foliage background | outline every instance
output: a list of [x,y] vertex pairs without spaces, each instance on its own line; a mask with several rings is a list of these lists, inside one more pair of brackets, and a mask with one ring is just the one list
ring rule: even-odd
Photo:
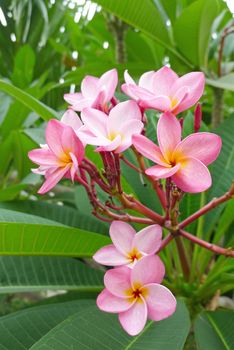
[[[201,204],[227,191],[234,176],[234,151],[233,140],[234,118],[234,34],[230,33],[225,38],[221,59],[220,46],[225,28],[233,29],[233,16],[223,0],[98,0],[96,4],[86,1],[4,0],[0,5],[0,152],[0,290],[1,296],[0,349],[143,349],[198,349],[213,350],[234,349],[232,326],[234,317],[231,310],[203,311],[217,309],[226,299],[233,308],[232,298],[234,261],[223,257],[214,258],[212,254],[198,247],[193,250],[192,273],[189,283],[184,280],[173,243],[162,255],[168,272],[165,282],[179,298],[178,311],[170,319],[157,323],[149,323],[144,333],[133,340],[121,330],[116,318],[96,310],[94,299],[102,287],[103,270],[94,269],[90,259],[95,250],[108,242],[108,225],[91,216],[89,203],[80,187],[73,187],[64,180],[54,191],[43,197],[37,196],[36,192],[42,180],[29,172],[33,165],[27,157],[27,152],[44,141],[44,130],[46,121],[53,117],[59,118],[67,107],[63,99],[63,92],[79,90],[81,80],[87,74],[98,76],[107,70],[116,67],[121,82],[125,68],[137,79],[145,71],[158,69],[168,63],[180,76],[192,70],[201,70],[206,74],[207,86],[202,100],[203,112],[203,130],[214,130],[223,137],[223,149],[219,158],[212,167],[213,187],[203,195],[187,195],[182,204],[180,217],[184,218],[199,208]],[[234,199],[220,207],[189,227],[191,233],[225,246],[233,246],[233,219]],[[149,188],[143,187],[138,176],[123,168],[125,187],[150,207],[157,210],[158,205]],[[185,117],[184,134],[192,132],[192,112]],[[150,117],[149,137],[154,138],[155,119]],[[192,247],[187,243],[187,250],[192,252]],[[51,291],[56,292],[55,296],[50,297]]]

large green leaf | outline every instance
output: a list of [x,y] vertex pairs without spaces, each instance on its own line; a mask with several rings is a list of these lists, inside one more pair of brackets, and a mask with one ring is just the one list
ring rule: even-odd
[[137,336],[133,337],[128,336],[121,328],[118,322],[117,315],[106,314],[92,307],[71,316],[48,333],[30,348],[32,350],[53,349],[60,350],[72,349],[119,350],[138,350],[142,349],[149,350],[182,350],[189,331],[190,325],[189,314],[184,304],[179,301],[176,313],[171,317],[160,322],[149,321],[143,332]]
[[210,79],[206,79],[206,81],[208,85],[222,89],[233,91],[234,91],[234,73],[231,73],[215,80]]
[[110,242],[110,239],[106,236],[91,232],[61,225],[57,223],[35,216],[2,209],[0,212],[0,255],[29,255],[62,256],[90,257],[94,254],[96,250]]
[[0,79],[0,90],[3,91],[16,99],[31,110],[38,114],[42,119],[47,120],[51,119],[56,117],[56,112],[52,109],[29,94],[22,90],[14,86],[10,83],[4,80]]
[[[108,233],[108,229],[109,227],[108,223],[103,222],[93,216],[89,215],[89,212],[84,211],[80,211],[65,205],[61,206],[56,204],[52,204],[45,201],[39,201],[26,200],[22,201],[7,202],[0,203],[0,207],[16,211],[23,212],[29,212],[33,215],[39,216],[48,219],[61,223],[65,225],[75,227],[89,231],[101,233]],[[3,195],[5,200],[7,194],[3,190],[0,194],[0,202]],[[17,185],[17,189],[20,186],[26,186],[25,184]],[[84,198],[82,196],[82,204],[81,207],[83,207]],[[78,203],[81,203],[80,198],[77,198]],[[8,189],[4,190],[7,191]],[[9,193],[12,194],[12,192]]]
[[183,10],[182,14],[177,19],[174,26],[174,33],[176,42],[180,52],[196,66],[206,67],[207,66],[209,42],[211,35],[212,25],[215,19],[219,13],[219,0],[197,0]]
[[88,308],[95,303],[90,300],[84,300],[80,301],[75,301],[58,304],[46,305],[31,308],[8,315],[0,318],[0,350],[28,350],[40,339],[52,329],[65,320],[69,320],[69,316],[80,313]]
[[195,323],[195,337],[197,345],[197,350],[232,350],[234,347],[234,335],[233,331],[234,313],[233,311],[216,311],[214,312],[205,312],[198,317]]
[[[230,187],[234,178],[234,169],[233,165],[234,159],[233,131],[234,127],[234,116],[230,116],[215,132],[220,135],[222,139],[222,147],[220,155],[217,159],[213,164],[211,168],[212,178],[212,186],[208,194],[208,200],[223,195]],[[222,211],[223,206],[219,206],[218,208],[210,212],[206,217],[205,230],[207,233],[211,230],[214,224],[217,220],[221,211]],[[219,170],[222,169],[222,171]]]
[[103,287],[102,278],[103,280],[103,274],[100,270],[96,270],[89,267],[76,259],[60,257],[42,257],[2,256],[0,259],[0,293],[11,293],[50,290],[71,290],[95,292],[100,291]]
[[28,86],[31,82],[33,78],[33,74],[35,62],[35,55],[33,49],[29,46],[31,45],[25,45],[20,47],[15,57],[14,64],[14,68],[12,76],[12,82],[19,87],[22,88],[28,87]]

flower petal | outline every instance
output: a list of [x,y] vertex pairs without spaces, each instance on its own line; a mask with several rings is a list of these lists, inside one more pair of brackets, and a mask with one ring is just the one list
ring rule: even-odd
[[140,333],[143,329],[146,323],[147,319],[147,307],[146,303],[143,298],[140,300],[135,302],[131,307],[131,308],[126,311],[120,313],[119,316],[119,320],[123,328],[129,335],[134,336]]
[[170,163],[172,153],[177,145],[181,140],[181,126],[179,122],[172,113],[168,112],[165,112],[160,118],[158,122],[157,129],[157,136],[160,149],[165,159]]
[[170,177],[176,173],[180,168],[181,167],[180,163],[179,163],[174,166],[169,168],[168,167],[164,167],[159,165],[153,166],[147,169],[146,169],[145,173],[150,176],[152,176],[156,179],[166,178]]
[[173,113],[174,115],[178,114],[177,110],[181,104],[186,98],[187,97],[189,92],[189,88],[187,86],[183,86],[177,91],[176,92],[173,96],[171,101],[172,105],[170,110],[174,112]]
[[125,255],[129,252],[131,251],[132,245],[133,240],[136,233],[132,226],[124,222],[120,221],[114,221],[111,223],[110,230],[110,236],[114,245],[119,251],[120,252]]
[[[118,149],[118,148],[121,144],[121,136],[119,135],[117,135],[113,141],[111,141],[108,139],[104,140],[104,141],[101,145],[101,147],[99,147],[95,150],[96,152],[107,151],[114,151]],[[100,141],[102,140],[100,139],[99,139]],[[110,143],[107,143],[108,142]]]
[[81,84],[81,91],[84,98],[88,98],[95,99],[95,98],[98,93],[98,83],[99,79],[95,77],[87,75],[82,81]]
[[63,115],[61,119],[61,122],[71,127],[76,131],[77,130],[81,127],[83,126],[83,125],[80,119],[76,113],[71,109],[68,109]]
[[105,274],[104,277],[104,284],[108,291],[114,295],[118,297],[126,298],[130,298],[132,296],[129,296],[129,291],[131,290],[131,286],[130,279],[131,269],[125,266],[121,266],[123,267],[117,267],[113,269],[108,270]]
[[68,94],[64,94],[64,100],[71,105],[75,105],[76,104],[85,98],[84,97],[82,94],[83,93],[70,93]]
[[185,192],[189,192],[193,193],[202,192],[206,190],[211,186],[212,182],[211,176],[209,171],[207,167],[199,160],[191,157],[180,159],[181,168],[176,174],[172,176],[172,179],[179,188]]
[[203,93],[204,89],[205,82],[205,78],[204,73],[200,72],[192,72],[183,76],[176,80],[174,84],[172,86],[171,91],[172,97],[182,86],[186,86],[189,87],[189,92],[187,96],[181,103],[178,107],[175,113],[179,113],[191,107],[199,100]]
[[35,149],[27,153],[31,161],[39,165],[56,166],[60,165],[59,164],[58,158],[49,150],[43,148],[41,149]]
[[212,133],[204,132],[199,133],[195,133],[190,135],[180,142],[174,151],[175,157],[180,157],[180,153],[182,157],[192,157],[198,159],[207,166],[214,161],[218,156],[220,152],[222,144],[221,138],[217,135]]
[[176,300],[170,290],[163,286],[159,284],[149,284],[144,286],[144,293],[143,291],[144,298],[146,302],[148,310],[148,316],[151,320],[158,321],[159,321],[166,318],[170,316],[175,312],[176,308]]
[[161,283],[165,274],[165,268],[163,263],[159,257],[154,255],[148,255],[138,260],[132,270],[131,277],[131,284],[133,289],[135,285],[136,287],[143,286],[146,284],[153,283]]
[[118,83],[118,74],[116,69],[112,69],[104,73],[100,78],[98,82],[98,86],[100,90],[101,89],[104,87],[105,93],[105,101],[103,102],[108,102],[113,96],[115,92],[116,87]]
[[133,120],[137,120],[141,121],[142,117],[142,115],[140,109],[138,105],[135,101],[126,101],[118,104],[111,110],[107,121],[107,125],[108,133],[116,132],[122,129],[122,125],[123,125],[127,122]]
[[74,154],[78,161],[78,163],[80,163],[84,157],[84,147],[82,143],[74,131],[70,126],[65,126],[62,132],[61,139],[62,145],[65,153],[71,152]]
[[169,166],[165,161],[163,156],[158,146],[154,144],[151,140],[146,137],[142,135],[133,135],[132,139],[134,147],[138,150],[137,151],[147,158],[153,161],[154,162],[159,164],[163,166]]
[[144,126],[144,125],[141,121],[137,120],[129,120],[129,121],[125,123],[122,125],[122,129],[120,130],[121,138],[121,144],[117,149],[115,152],[115,153],[119,153],[124,151],[132,145],[132,136],[138,134],[140,134]]
[[147,72],[142,75],[141,76],[139,80],[139,86],[145,88],[145,89],[150,91],[153,92],[153,79],[155,72],[153,71],[149,71]]
[[46,129],[46,141],[51,151],[59,158],[64,155],[64,150],[61,142],[61,138],[65,125],[59,121],[54,119],[51,119],[48,123]]
[[143,108],[148,108],[155,109],[162,112],[169,111],[171,107],[171,101],[169,97],[164,95],[160,95],[156,96],[151,96],[148,98],[142,98],[142,100],[140,100],[139,105]]
[[134,86],[135,82],[129,74],[127,69],[126,71],[125,69],[124,73],[124,77],[126,84],[133,84]]
[[108,116],[104,113],[98,110],[91,108],[86,108],[82,110],[81,117],[81,118],[84,124],[95,136],[100,137],[107,136],[107,130],[106,125]]
[[170,96],[170,93],[172,85],[176,82],[179,77],[178,76],[173,70],[166,66],[164,66],[156,72],[155,73],[153,79],[153,90],[156,95],[165,95]]
[[106,289],[105,289],[98,295],[97,300],[97,305],[100,310],[107,312],[113,313],[117,313],[125,311],[132,307],[133,303],[130,299],[123,298],[117,297],[112,294]]
[[70,165],[65,166],[67,167],[62,168],[58,168],[56,169],[46,177],[46,181],[44,183],[38,191],[39,194],[43,194],[51,190],[65,175],[69,169],[70,167]]
[[132,246],[136,248],[141,252],[145,253],[146,254],[152,254],[154,253],[160,248],[162,240],[162,229],[160,225],[155,224],[147,227],[138,232],[135,236],[133,240]]
[[129,263],[129,261],[126,256],[125,256],[117,250],[113,244],[110,244],[100,249],[94,254],[93,259],[100,264],[108,266],[117,266],[124,265]]

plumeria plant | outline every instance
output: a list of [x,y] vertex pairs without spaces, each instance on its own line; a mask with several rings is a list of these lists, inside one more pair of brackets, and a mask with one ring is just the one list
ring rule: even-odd
[[[222,146],[222,140],[217,134],[208,132],[199,132],[203,118],[199,101],[203,93],[205,81],[204,74],[200,72],[192,72],[180,77],[171,69],[166,66],[156,71],[144,72],[137,85],[126,70],[124,75],[125,82],[120,89],[131,99],[120,102],[115,96],[118,80],[117,71],[113,69],[105,73],[99,78],[86,75],[81,84],[81,92],[65,94],[64,99],[70,105],[60,121],[53,119],[49,121],[46,130],[46,144],[29,152],[29,158],[40,167],[32,171],[44,176],[45,180],[38,193],[43,194],[51,190],[61,179],[65,178],[84,187],[93,209],[92,213],[99,219],[110,224],[110,236],[113,243],[103,247],[96,252],[93,258],[96,263],[109,267],[104,276],[104,289],[97,298],[97,306],[102,311],[118,314],[120,323],[125,331],[130,335],[135,336],[143,330],[148,319],[158,321],[171,316],[176,310],[176,296],[190,297],[189,307],[196,315],[196,308],[209,304],[219,288],[212,275],[212,268],[217,272],[223,260],[214,268],[214,260],[208,265],[210,254],[215,259],[216,255],[233,258],[234,250],[217,245],[187,231],[188,226],[211,210],[234,196],[234,186],[230,183],[230,190],[202,207],[181,221],[180,208],[187,193],[197,193],[204,192],[212,186],[212,178],[208,168],[218,157]],[[141,201],[132,193],[128,193],[123,178],[123,165],[139,174],[140,180],[149,182],[161,208],[160,213]],[[194,107],[194,132],[183,139],[183,117],[179,114]],[[102,169],[85,154],[86,145],[92,145],[102,161]],[[199,264],[194,257],[198,258],[198,246],[203,247],[202,253],[208,256],[207,264]],[[148,138],[148,129],[157,123],[152,139]],[[152,124],[147,115],[148,109],[155,110],[149,116],[155,120]],[[103,201],[103,191],[107,197]],[[198,274],[193,273],[198,268]]]

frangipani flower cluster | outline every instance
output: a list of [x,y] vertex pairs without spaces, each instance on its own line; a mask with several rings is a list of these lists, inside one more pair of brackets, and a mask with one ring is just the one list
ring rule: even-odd
[[110,227],[110,235],[114,244],[102,248],[92,257],[101,264],[119,266],[107,271],[104,277],[104,282],[105,288],[99,295],[97,299],[97,305],[103,311],[119,314],[119,320],[122,326],[127,333],[133,336],[141,332],[146,323],[147,319],[158,321],[168,317],[173,314],[176,308],[176,300],[172,293],[165,287],[161,285],[165,272],[164,266],[160,258],[154,254],[159,248],[161,244],[162,230],[159,225],[152,225],[142,230],[138,233],[128,224],[118,221],[114,221]]
[[[156,72],[147,72],[141,75],[138,86],[126,71],[122,91],[133,99],[120,103],[114,95],[118,82],[117,70],[113,69],[105,73],[99,78],[88,76],[81,82],[81,92],[70,94],[63,96],[69,105],[61,120],[51,119],[46,127],[46,144],[35,150],[29,151],[29,158],[40,167],[33,172],[45,176],[45,181],[37,193],[43,194],[50,191],[63,177],[84,186],[93,209],[93,214],[99,219],[111,223],[110,234],[113,243],[98,250],[93,259],[101,265],[115,267],[106,272],[104,279],[105,288],[97,300],[98,307],[105,312],[118,313],[121,325],[131,335],[136,335],[143,329],[147,319],[158,321],[169,316],[176,310],[176,299],[167,288],[161,285],[165,272],[163,262],[156,254],[168,244],[172,238],[162,240],[162,226],[172,233],[182,234],[180,230],[178,206],[184,192],[196,193],[207,190],[213,182],[207,166],[217,159],[221,148],[221,140],[218,135],[207,132],[199,132],[201,120],[201,107],[197,105],[194,116],[194,133],[182,140],[183,127],[177,118],[178,114],[195,105],[203,93],[204,85],[204,74],[200,72],[193,72],[180,77],[168,67],[164,67]],[[155,191],[162,206],[163,215],[157,213],[131,193],[126,193],[126,182],[122,181],[121,162],[138,172],[141,180],[144,174],[152,184],[152,191]],[[158,145],[146,137],[147,119],[144,114],[148,108],[163,112],[159,118],[156,132]],[[102,167],[95,165],[85,154],[86,145],[94,146],[102,161]],[[127,222],[148,225],[137,233]],[[157,164],[152,166],[145,166],[145,158]],[[103,197],[99,196],[100,191],[105,192],[107,199],[103,203]],[[130,162],[129,153],[135,158],[135,163]]]

